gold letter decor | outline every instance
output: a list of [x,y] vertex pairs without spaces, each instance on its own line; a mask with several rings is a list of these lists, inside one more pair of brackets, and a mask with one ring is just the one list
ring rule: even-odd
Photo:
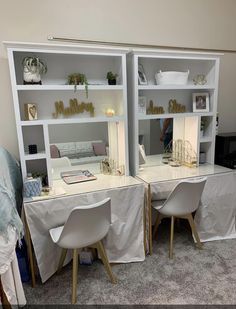
[[71,115],[79,114],[85,112],[89,112],[91,117],[94,117],[94,111],[95,109],[92,102],[85,103],[85,102],[78,103],[77,99],[76,98],[74,99],[70,99],[69,103],[69,107],[66,107],[65,109],[63,101],[56,101],[55,104],[55,113],[52,114],[54,118],[58,118],[58,116],[62,114],[63,116],[68,117],[73,116]]

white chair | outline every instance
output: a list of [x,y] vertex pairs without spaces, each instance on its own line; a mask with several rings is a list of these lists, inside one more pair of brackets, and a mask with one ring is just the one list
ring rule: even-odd
[[73,268],[72,291],[72,304],[76,303],[77,299],[77,283],[78,261],[78,249],[85,247],[91,247],[97,249],[112,283],[117,283],[117,280],[113,274],[103,245],[101,241],[107,234],[111,223],[111,204],[110,197],[102,201],[92,205],[75,207],[71,212],[64,226],[54,228],[49,231],[52,239],[59,247],[63,248],[58,267],[58,272],[62,268],[66,255],[68,249],[73,249]]
[[71,163],[68,157],[62,157],[60,158],[52,158],[51,161],[51,165],[52,169],[60,168],[65,167],[70,167],[71,165]]
[[152,207],[158,211],[157,218],[154,227],[153,236],[157,235],[157,230],[162,218],[167,217],[171,217],[170,247],[169,252],[169,257],[173,259],[173,248],[174,228],[174,224],[175,218],[180,218],[187,219],[189,223],[194,237],[197,243],[197,247],[200,249],[202,246],[193,220],[192,213],[198,208],[202,193],[206,182],[206,178],[200,178],[196,180],[190,180],[182,181],[178,183],[165,201],[152,201]]

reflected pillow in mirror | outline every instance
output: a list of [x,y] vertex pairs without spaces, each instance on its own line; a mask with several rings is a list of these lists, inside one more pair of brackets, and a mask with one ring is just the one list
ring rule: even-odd
[[106,155],[106,144],[103,142],[99,142],[101,143],[92,143],[93,149],[96,156],[101,156]]

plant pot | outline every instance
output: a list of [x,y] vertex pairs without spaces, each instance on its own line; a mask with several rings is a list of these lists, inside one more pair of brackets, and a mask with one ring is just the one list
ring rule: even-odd
[[41,76],[36,68],[34,69],[36,70],[32,70],[30,71],[26,68],[28,67],[24,67],[23,74],[23,79],[25,83],[32,84],[36,84],[34,83],[38,84],[41,83]]
[[200,137],[201,139],[204,135],[204,130],[200,130]]
[[111,85],[116,85],[116,79],[108,79],[108,84]]

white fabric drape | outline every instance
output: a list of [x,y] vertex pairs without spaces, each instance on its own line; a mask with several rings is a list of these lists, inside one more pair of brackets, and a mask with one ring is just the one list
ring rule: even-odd
[[[199,236],[202,242],[214,240],[236,238],[236,220],[235,222],[236,214],[236,172],[233,171],[228,173],[223,173],[212,175],[208,175],[206,184],[202,195],[201,202],[196,212],[194,219]],[[178,182],[180,180],[175,180],[171,181],[165,181],[151,184],[152,199],[160,200],[162,199],[166,199],[171,191]]]
[[26,301],[21,280],[19,270],[15,249],[17,238],[16,232],[13,228],[9,226],[7,232],[7,239],[0,234],[0,272],[3,288],[11,305],[25,305]]
[[104,240],[106,251],[110,262],[130,262],[141,261],[145,260],[143,238],[143,215],[144,193],[144,184],[139,184],[131,186],[105,190],[90,193],[67,196],[54,199],[37,201],[25,203],[24,207],[33,245],[42,282],[44,282],[56,271],[60,255],[61,249],[51,241],[49,234],[49,229],[64,224],[71,210],[78,205],[88,205],[99,201],[110,196],[111,200],[112,223],[107,236]]

